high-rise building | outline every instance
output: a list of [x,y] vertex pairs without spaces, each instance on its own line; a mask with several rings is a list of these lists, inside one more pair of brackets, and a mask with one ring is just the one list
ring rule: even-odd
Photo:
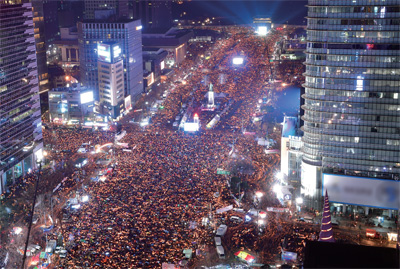
[[105,42],[101,43],[98,43],[97,52],[98,50],[98,70],[99,84],[100,106],[103,115],[108,115],[114,119],[121,115],[124,110],[124,82],[123,61],[121,57],[121,46],[116,42]]
[[141,19],[142,24],[145,32],[149,29],[169,29],[172,25],[172,1],[168,0],[163,1],[145,0],[129,0],[129,4],[130,14],[131,18]]
[[32,4],[26,1],[12,1],[13,5],[8,3],[11,1],[0,0],[0,191],[4,193],[15,180],[35,167],[36,160],[41,158],[43,145],[41,125],[41,118],[36,54],[32,8]]
[[121,47],[124,72],[124,97],[130,96],[133,104],[138,99],[143,90],[143,75],[142,52],[141,25],[139,20],[119,20],[114,22],[91,22],[87,21],[78,24],[78,37],[80,56],[79,55],[80,63],[81,80],[83,84],[94,91],[96,100],[99,101],[98,64],[98,43],[114,41],[119,43]]
[[110,11],[119,18],[128,18],[129,15],[128,0],[84,0],[85,10],[85,15],[84,16],[85,20],[92,20],[96,19],[96,13],[101,16],[100,14],[104,11]]
[[51,56],[55,51],[51,49],[51,45],[58,34],[57,1],[41,0],[31,0],[33,11],[34,32],[35,34],[36,48],[37,66],[39,82],[39,88],[42,110],[45,111],[48,107],[47,93],[51,86],[49,84],[48,63],[47,65],[48,60],[47,56]]
[[[328,189],[332,201],[348,204],[353,203],[358,205],[373,206],[384,208],[392,208],[383,204],[376,204],[379,199],[388,194],[389,190],[398,193],[400,188],[388,187],[375,197],[375,192],[381,190],[371,187],[379,179],[386,184],[392,184],[389,180],[398,180],[400,173],[400,38],[400,0],[379,0],[375,1],[359,0],[308,0],[308,14],[306,62],[304,104],[304,124],[302,176],[303,193],[321,206],[324,187],[332,183],[335,177],[334,189]],[[388,200],[395,200],[395,196],[391,195]]]

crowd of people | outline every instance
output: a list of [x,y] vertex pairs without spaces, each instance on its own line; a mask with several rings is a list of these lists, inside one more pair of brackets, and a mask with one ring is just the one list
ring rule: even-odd
[[[101,167],[96,165],[97,160],[109,158],[114,166],[112,171],[97,181],[89,181],[84,191],[90,201],[81,204],[79,209],[67,207],[57,216],[60,221],[66,216],[70,218],[60,226],[68,253],[67,258],[59,260],[61,268],[160,268],[163,262],[175,264],[182,260],[184,249],[201,250],[213,244],[213,231],[216,227],[215,220],[229,215],[215,215],[215,210],[236,203],[225,183],[227,178],[216,173],[218,168],[225,168],[232,159],[241,157],[249,159],[252,173],[236,173],[248,185],[242,203],[251,204],[255,190],[263,190],[265,195],[259,207],[279,206],[272,189],[274,171],[279,162],[279,155],[265,155],[264,148],[258,145],[253,136],[246,136],[230,130],[242,125],[249,126],[253,112],[260,96],[271,89],[263,86],[272,75],[267,54],[281,34],[276,32],[265,39],[253,36],[250,29],[233,27],[229,30],[232,38],[218,40],[210,50],[211,58],[198,63],[198,59],[186,59],[176,73],[176,78],[187,77],[187,81],[177,85],[163,104],[164,109],[153,117],[151,126],[144,130],[123,120],[123,129],[128,132],[119,142],[128,144],[128,151],[113,145],[113,156],[102,153],[77,153],[78,149],[84,142],[94,146],[114,142],[115,132],[100,130],[58,128],[50,124],[46,128],[43,135],[53,170],[48,172],[49,176],[43,176],[41,184],[43,192],[50,192],[61,182],[55,194],[65,198],[74,198],[73,189],[81,179],[87,177]],[[272,261],[279,249],[280,240],[290,229],[286,219],[272,215],[260,235],[259,227],[253,222],[229,228],[226,243],[227,251],[246,249],[259,252],[261,261]],[[205,77],[215,85],[214,92],[227,94],[225,107],[229,107],[227,115],[216,130],[203,130],[198,134],[187,134],[166,128],[181,110],[184,103],[200,106],[210,85],[204,82]],[[22,183],[16,186],[22,192],[32,189],[35,179],[33,174],[24,177]],[[232,57],[242,55],[245,59],[244,66],[232,67]],[[88,159],[88,164],[82,168],[75,167],[75,161],[83,156]],[[196,64],[197,69],[190,74],[184,73]],[[203,225],[204,217],[210,218],[211,224]],[[225,76],[224,83],[218,83],[221,74]],[[14,195],[18,190],[11,189],[9,195]],[[259,61],[264,56],[266,61]],[[196,257],[191,263],[196,263]]]
[[[202,218],[209,215],[209,204],[213,207],[213,193],[220,191],[223,178],[215,173],[228,151],[227,138],[219,135],[209,134],[198,136],[191,136],[180,133],[167,131],[155,133],[129,133],[123,140],[134,148],[133,152],[117,151],[115,158],[116,168],[104,182],[91,183],[88,189],[90,202],[83,205],[76,216],[72,216],[73,220],[63,228],[64,238],[68,238],[71,253],[64,263],[66,267],[77,266],[87,266],[91,268],[159,268],[162,262],[176,263],[182,260],[184,248],[199,249],[200,245],[210,242],[209,230],[201,226]],[[194,226],[189,222],[196,222]]]

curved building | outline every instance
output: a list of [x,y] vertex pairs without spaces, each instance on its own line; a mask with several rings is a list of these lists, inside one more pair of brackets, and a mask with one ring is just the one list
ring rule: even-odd
[[400,173],[400,28],[400,0],[308,0],[308,17],[305,83],[303,127],[304,137],[302,177],[303,193],[313,198],[314,202],[321,200],[325,174],[343,175],[349,180],[353,177],[360,177],[372,179],[381,179],[398,180]]

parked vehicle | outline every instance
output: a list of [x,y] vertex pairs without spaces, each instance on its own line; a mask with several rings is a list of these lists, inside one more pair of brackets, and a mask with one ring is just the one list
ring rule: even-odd
[[375,230],[371,229],[366,229],[366,237],[368,238],[377,239],[381,238],[381,237],[380,233]]
[[223,224],[219,226],[217,230],[216,235],[217,236],[221,237],[224,236],[227,230],[227,225],[223,225]]
[[220,259],[225,259],[225,255],[224,248],[222,246],[218,246],[216,247],[217,253]]

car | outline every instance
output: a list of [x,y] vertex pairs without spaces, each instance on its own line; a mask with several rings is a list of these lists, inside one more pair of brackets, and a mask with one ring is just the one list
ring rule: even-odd
[[66,258],[68,252],[66,251],[68,250],[62,249],[59,254],[59,257],[62,258]]
[[54,253],[57,254],[61,253],[60,252],[63,248],[61,246],[57,246],[55,249]]

